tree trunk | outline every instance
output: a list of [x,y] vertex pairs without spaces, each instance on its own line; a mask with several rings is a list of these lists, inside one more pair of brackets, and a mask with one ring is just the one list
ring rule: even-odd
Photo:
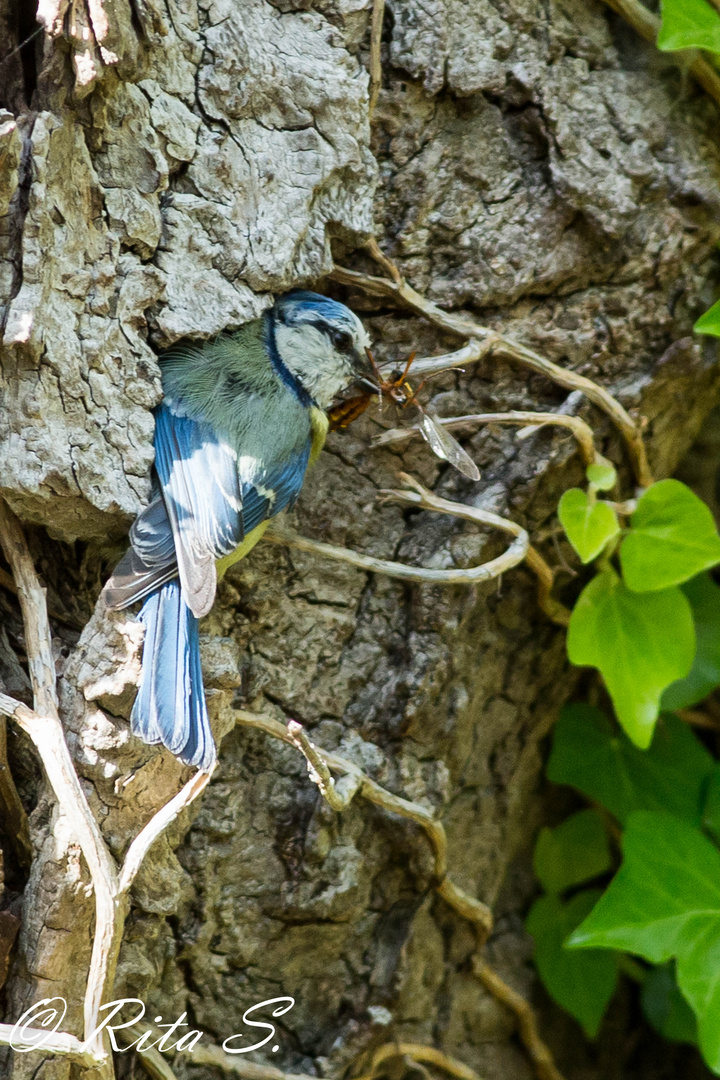
[[[463,343],[407,309],[329,279],[333,264],[382,275],[362,244],[373,233],[413,287],[444,309],[464,311],[608,389],[645,424],[654,475],[672,474],[693,443],[720,390],[715,349],[689,337],[692,323],[713,299],[720,196],[716,107],[600,4],[574,0],[388,0],[383,31],[383,86],[369,125],[368,74],[372,4],[364,0],[51,0],[39,6],[46,30],[0,66],[0,376],[0,493],[24,522],[48,595],[56,645],[62,719],[88,799],[115,857],[188,775],[176,761],[130,737],[128,718],[139,669],[139,628],[130,615],[93,611],[100,585],[151,485],[153,407],[161,397],[156,352],[181,339],[206,338],[257,316],[278,293],[299,284],[333,292],[364,317],[382,359],[450,352]],[[538,989],[522,920],[533,894],[529,847],[549,804],[542,778],[543,741],[578,677],[565,660],[564,633],[537,608],[535,577],[524,567],[477,588],[409,585],[275,544],[263,544],[228,574],[202,630],[205,679],[222,762],[203,798],[152,848],[134,889],[111,1000],[135,996],[168,1024],[185,1012],[208,1046],[244,1029],[246,1043],[263,1036],[241,1022],[251,1005],[285,995],[295,1000],[257,1060],[296,1073],[339,1077],[367,1051],[394,1040],[437,1046],[490,1080],[524,1080],[535,1074],[511,1014],[471,971],[472,925],[436,894],[431,848],[418,826],[357,796],[343,814],[327,807],[296,748],[237,723],[237,709],[303,723],[318,746],[350,758],[384,788],[435,811],[447,831],[449,876],[456,886],[493,907],[496,926],[485,955],[509,984],[535,1003],[560,1067],[572,1078],[707,1075],[690,1052],[627,1041],[634,1024],[622,999],[593,1050]],[[372,410],[347,431],[333,434],[291,518],[298,532],[383,558],[434,567],[471,566],[501,551],[496,535],[461,521],[386,505],[377,496],[405,470],[445,497],[503,514],[526,527],[552,565],[562,557],[551,536],[559,496],[582,478],[582,462],[568,433],[552,427],[519,442],[511,429],[482,428],[463,441],[483,472],[477,485],[446,468],[419,440],[374,449],[371,437],[396,420]],[[34,860],[28,877],[5,844],[6,901],[22,893],[21,927],[5,990],[6,1024],[40,999],[60,995],[69,1003],[63,1029],[82,1037],[82,1004],[92,941],[93,905],[87,867],[24,736],[9,728],[10,765],[31,813]],[[630,493],[633,483],[622,440],[602,413],[543,377],[490,356],[434,379],[421,395],[443,415],[518,410],[575,412],[587,419]],[[15,599],[5,591],[0,673],[6,692],[26,697],[22,628]],[[75,1080],[90,1073],[64,1058],[0,1051],[7,1080]],[[0,0],[0,24],[11,47],[33,30],[13,0]],[[172,1065],[180,1080],[214,1080],[222,1073],[179,1052]],[[115,1056],[118,1076],[142,1076],[130,1053]],[[578,585],[561,570],[557,587],[571,601]]]

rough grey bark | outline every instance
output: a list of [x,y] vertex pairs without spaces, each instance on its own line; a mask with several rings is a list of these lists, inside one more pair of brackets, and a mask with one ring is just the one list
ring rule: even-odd
[[[443,306],[471,309],[554,360],[595,378],[646,419],[652,464],[658,477],[674,471],[718,397],[716,354],[687,338],[693,319],[713,299],[720,197],[716,110],[596,4],[497,0],[388,0],[383,51],[385,81],[371,131],[367,115],[368,0],[138,0],[40,10],[53,36],[36,40],[37,87],[24,108],[15,65],[0,120],[0,389],[0,492],[27,523],[57,611],[90,620],[79,637],[57,622],[63,716],[87,791],[113,852],[122,853],[143,822],[178,789],[181,767],[130,737],[127,718],[138,671],[139,629],[129,616],[92,614],[106,540],[119,540],[149,492],[153,406],[160,397],[156,351],[184,337],[201,338],[241,324],[295,283],[331,288],[332,243],[340,263],[375,272],[360,244],[373,229],[414,286]],[[234,725],[237,706],[303,721],[318,744],[350,756],[386,787],[437,809],[448,831],[453,881],[494,906],[498,923],[488,954],[510,983],[538,1000],[562,1065],[572,1077],[671,1075],[678,1058],[633,1060],[622,1008],[609,1021],[598,1051],[589,1052],[538,991],[521,919],[533,891],[526,852],[547,805],[541,779],[543,739],[577,679],[565,663],[563,635],[536,610],[533,579],[524,569],[478,591],[408,587],[266,544],[229,574],[203,627],[203,664],[221,746],[221,769],[193,817],[157,846],[137,883],[114,996],[137,996],[168,1021],[185,1011],[216,1042],[239,1030],[245,1008],[283,993],[296,998],[268,1060],[289,1070],[337,1077],[367,1048],[394,1037],[437,1045],[493,1080],[533,1075],[509,1014],[482,989],[467,967],[473,943],[469,927],[433,895],[428,848],[418,830],[358,801],[341,817],[325,807],[295,750]],[[567,437],[545,431],[520,444],[509,431],[484,430],[466,442],[484,473],[476,487],[449,472],[418,443],[401,453],[370,449],[376,415],[331,438],[293,516],[302,532],[377,555],[446,567],[494,555],[497,541],[470,526],[377,504],[376,495],[404,468],[444,494],[511,515],[537,535],[550,528],[560,493],[582,476],[579,459]],[[22,742],[16,741],[15,763],[26,793],[38,792],[31,822],[37,855],[25,889],[21,933],[6,991],[6,1018],[59,991],[71,1004],[65,1027],[79,1034],[92,911],[86,869]],[[567,396],[538,377],[492,360],[433,380],[427,393],[440,413],[560,407]],[[383,355],[441,352],[458,345],[418,320],[353,293],[343,295],[366,318]],[[0,642],[1,679],[18,694],[25,676],[10,647],[23,644],[12,600],[5,600],[8,646]],[[631,484],[620,440],[600,415],[572,399],[604,439],[603,448]],[[4,1054],[4,1074],[17,1080],[35,1075],[36,1057]],[[215,1070],[190,1066],[179,1056],[174,1066],[180,1079],[214,1080]],[[48,1059],[42,1080],[69,1080],[78,1070]]]

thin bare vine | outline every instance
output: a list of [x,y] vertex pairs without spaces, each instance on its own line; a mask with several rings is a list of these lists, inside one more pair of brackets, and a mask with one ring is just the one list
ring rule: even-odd
[[[89,869],[95,900],[95,928],[84,1002],[84,1038],[82,1042],[68,1033],[56,1033],[52,1040],[42,1043],[47,1051],[100,1067],[101,1077],[113,1077],[112,1059],[101,1035],[93,1037],[106,991],[111,988],[129,904],[129,891],[145,855],[156,838],[204,789],[212,774],[199,772],[145,826],[131,844],[122,867],[118,867],[93,816],[70,755],[59,714],[51,636],[45,593],[40,583],[20,523],[5,502],[0,499],[0,544],[11,568],[22,612],[35,709],[5,694],[0,694],[0,714],[13,720],[33,741],[62,812],[66,816]],[[13,1030],[12,1025],[0,1025],[0,1043],[9,1044]],[[48,1032],[26,1029],[27,1036],[45,1039]]]
[[[473,970],[493,996],[513,1012],[518,1022],[518,1032],[540,1080],[563,1080],[548,1048],[541,1038],[535,1015],[529,1003],[491,968],[481,956],[481,952],[492,930],[493,920],[490,908],[454,884],[447,872],[447,839],[443,825],[426,807],[393,794],[376,782],[354,763],[339,755],[319,748],[311,741],[300,724],[291,720],[286,726],[273,718],[235,709],[235,718],[240,725],[256,729],[293,746],[306,758],[309,776],[328,803],[337,812],[345,811],[356,796],[364,798],[388,812],[414,822],[422,828],[433,850],[435,887],[437,894],[458,914],[472,924],[476,933],[477,951],[473,958]],[[333,780],[332,771],[342,774],[339,781]],[[441,1053],[430,1047],[424,1047],[428,1054]]]
[[382,33],[385,5],[385,0],[374,0],[371,21],[370,58],[369,103],[369,116],[371,120],[379,96],[382,80],[381,47]]
[[593,381],[571,370],[563,368],[520,343],[477,322],[466,314],[446,312],[414,290],[404,279],[395,265],[382,251],[374,238],[366,242],[367,251],[389,273],[389,278],[377,277],[336,266],[330,276],[337,282],[394,300],[417,312],[436,326],[466,339],[466,345],[458,353],[435,358],[424,358],[415,362],[414,369],[419,375],[453,366],[459,366],[494,355],[520,364],[546,376],[558,385],[582,392],[590,401],[607,414],[620,431],[626,443],[638,484],[642,487],[650,486],[652,479],[641,429],[622,406],[610,393]]
[[[584,463],[588,465],[606,461],[595,448],[592,428],[581,418],[573,415],[553,414],[525,411],[514,411],[505,413],[470,414],[456,417],[433,417],[434,421],[444,427],[453,428],[465,428],[481,424],[515,425],[533,431],[541,427],[554,425],[569,429],[577,441]],[[377,447],[404,441],[422,435],[420,425],[411,425],[406,427],[389,429],[374,438],[373,445]],[[522,430],[517,437],[522,437]]]

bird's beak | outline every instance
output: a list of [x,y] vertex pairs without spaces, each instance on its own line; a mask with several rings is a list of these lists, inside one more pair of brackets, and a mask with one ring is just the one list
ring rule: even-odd
[[363,390],[372,394],[377,394],[380,388],[376,369],[369,355],[357,352],[354,365],[356,373],[356,377],[353,381],[356,386]]
[[359,388],[374,395],[379,392],[380,387],[376,380],[364,376],[360,376],[355,381],[355,385]]

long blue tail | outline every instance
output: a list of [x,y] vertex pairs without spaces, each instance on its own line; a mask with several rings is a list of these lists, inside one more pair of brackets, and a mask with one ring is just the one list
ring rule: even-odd
[[183,762],[206,770],[216,761],[216,750],[209,723],[202,679],[199,645],[198,622],[185,603],[178,580],[174,579],[165,584],[145,600],[139,617],[145,628],[140,686],[131,715],[132,732],[148,744],[162,743]]

